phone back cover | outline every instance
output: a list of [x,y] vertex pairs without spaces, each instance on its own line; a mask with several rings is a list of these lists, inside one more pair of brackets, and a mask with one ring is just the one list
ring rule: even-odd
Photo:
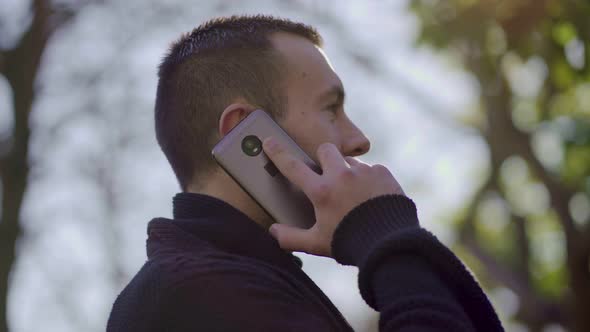
[[279,172],[272,172],[272,164],[264,152],[253,157],[245,154],[241,148],[242,139],[249,135],[256,135],[262,142],[267,137],[272,136],[281,141],[290,151],[294,155],[301,160],[317,173],[321,174],[321,170],[315,163],[293,140],[285,131],[281,128],[263,110],[255,110],[231,130],[213,149],[212,154],[221,167],[271,216],[278,222],[302,228],[310,228],[315,222],[314,207],[305,194],[291,183]]

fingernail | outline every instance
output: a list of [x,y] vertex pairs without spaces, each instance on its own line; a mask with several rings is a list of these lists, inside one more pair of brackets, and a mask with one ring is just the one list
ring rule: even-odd
[[263,148],[266,152],[270,153],[274,153],[276,150],[278,146],[278,144],[274,138],[273,137],[269,137],[265,139],[263,143]]
[[272,236],[276,238],[276,228],[272,226],[275,226],[273,225],[269,228],[269,232],[270,232]]

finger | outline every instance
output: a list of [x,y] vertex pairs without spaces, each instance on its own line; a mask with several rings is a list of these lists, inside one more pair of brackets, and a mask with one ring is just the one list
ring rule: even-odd
[[328,172],[337,170],[348,167],[344,158],[340,152],[334,144],[328,143],[323,143],[318,147],[317,152],[317,156],[321,166],[322,170]]
[[271,234],[277,241],[282,249],[290,251],[302,251],[308,253],[310,253],[308,249],[309,245],[308,244],[310,240],[310,235],[308,230],[303,229],[288,225],[275,223],[270,227],[269,231]]
[[361,164],[362,162],[353,157],[347,156],[346,158],[345,156],[345,161],[351,166],[357,166]]
[[359,159],[351,157],[345,157],[346,162],[350,165],[351,168],[354,168],[353,167],[357,169],[361,168],[368,169],[366,168],[371,168],[371,165],[362,161]]
[[263,150],[281,173],[291,182],[301,189],[307,196],[313,183],[317,182],[319,175],[309,168],[303,161],[298,159],[293,155],[277,140],[271,137],[267,137],[263,142]]

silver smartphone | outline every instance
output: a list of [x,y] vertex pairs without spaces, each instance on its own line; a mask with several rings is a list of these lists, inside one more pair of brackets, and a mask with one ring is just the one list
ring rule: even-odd
[[313,226],[315,219],[314,209],[311,202],[303,192],[282,175],[262,150],[262,141],[271,135],[278,140],[293,154],[318,174],[322,173],[321,169],[269,115],[264,110],[255,110],[240,122],[223,137],[213,148],[212,155],[218,164],[277,222],[307,229]]

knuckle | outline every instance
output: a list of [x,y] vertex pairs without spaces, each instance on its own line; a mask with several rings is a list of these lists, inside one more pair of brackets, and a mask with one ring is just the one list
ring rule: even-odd
[[282,145],[277,142],[274,140],[268,140],[263,143],[263,148],[271,155],[279,155],[283,150]]
[[298,165],[297,160],[291,158],[287,160],[286,161],[285,166],[289,171],[293,171],[297,169]]
[[320,183],[312,189],[310,194],[315,202],[319,204],[323,204],[329,201],[330,197],[330,188],[328,184],[324,183]]
[[318,148],[318,149],[323,150],[327,149],[332,144],[328,142],[323,142],[325,143],[321,143]]
[[270,148],[272,153],[275,155],[279,155],[283,153],[284,151],[282,147],[280,145],[276,144]]
[[391,174],[388,169],[384,165],[380,164],[375,164],[375,165],[371,167],[379,174],[384,175],[391,175]]
[[368,172],[371,168],[371,166],[367,164],[363,163],[360,163],[358,166],[358,170],[360,170],[362,172]]
[[356,177],[356,173],[351,169],[347,168],[345,168],[341,170],[336,174],[336,177],[339,181],[344,182],[348,182]]
[[329,153],[330,148],[331,150],[332,143],[325,142],[325,143],[320,144],[317,150],[318,154],[324,155],[327,153]]

